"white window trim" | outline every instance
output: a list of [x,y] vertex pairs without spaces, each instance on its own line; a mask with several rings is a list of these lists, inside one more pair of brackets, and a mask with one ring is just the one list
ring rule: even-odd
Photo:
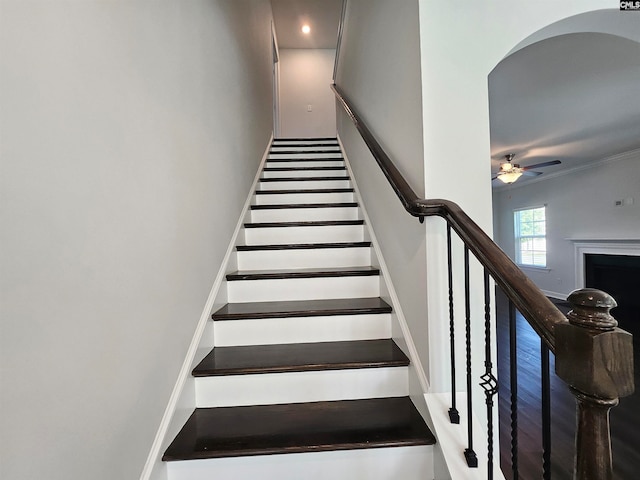
[[552,269],[548,267],[537,266],[533,265],[521,264],[516,264],[520,267],[525,270],[530,269],[530,270],[541,271],[550,272]]
[[[550,271],[547,260],[546,241],[547,237],[546,228],[547,221],[546,216],[547,212],[546,211],[547,204],[543,204],[541,205],[537,205],[518,208],[513,210],[513,216],[514,226],[513,231],[514,239],[515,263],[520,267],[529,269]],[[521,260],[521,253],[518,240],[523,237],[519,236],[519,230],[518,232],[515,218],[517,212],[528,210],[535,210],[535,209],[544,208],[545,212],[545,235],[529,236],[525,236],[528,238],[545,238],[545,266],[522,263]]]

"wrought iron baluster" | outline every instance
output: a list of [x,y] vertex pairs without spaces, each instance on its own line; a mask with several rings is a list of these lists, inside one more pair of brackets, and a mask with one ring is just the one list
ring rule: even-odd
[[472,404],[472,381],[471,358],[471,325],[470,302],[469,269],[469,248],[465,245],[464,253],[465,297],[465,319],[466,341],[466,377],[467,409],[468,447],[464,452],[466,462],[469,467],[477,467],[478,465],[476,453],[473,449]]
[[492,372],[491,349],[491,326],[490,303],[490,284],[488,271],[484,269],[484,292],[485,346],[485,373],[480,377],[482,381],[480,384],[485,392],[485,401],[487,409],[487,444],[488,480],[493,480],[493,408],[494,404],[493,399],[498,390],[498,385],[497,380]]
[[541,339],[541,343],[542,393],[542,436],[543,458],[543,480],[551,480],[551,463],[550,459],[551,451],[551,434],[550,379],[549,350],[545,343]]
[[511,458],[512,480],[519,480],[518,463],[518,376],[517,347],[516,310],[513,302],[509,299],[509,347],[510,369],[510,400]]
[[459,424],[460,418],[456,403],[456,377],[455,372],[456,368],[455,355],[454,306],[453,295],[452,251],[451,248],[451,226],[447,222],[447,251],[448,273],[449,314],[450,340],[450,356],[451,378],[451,395],[452,393],[451,407],[448,412],[451,423]]

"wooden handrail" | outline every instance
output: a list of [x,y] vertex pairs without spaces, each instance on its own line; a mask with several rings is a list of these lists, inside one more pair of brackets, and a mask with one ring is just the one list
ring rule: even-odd
[[444,217],[478,260],[490,273],[493,278],[550,349],[555,352],[555,325],[568,323],[566,318],[545,295],[467,214],[455,203],[447,200],[419,198],[375,138],[354,108],[337,85],[333,84],[332,88],[338,100],[352,120],[382,171],[407,212],[413,216],[420,218],[431,216]]
[[339,58],[340,58],[340,52],[345,18],[346,6],[346,0],[342,0],[341,12],[338,27],[336,46],[336,49],[334,59],[334,66],[333,70],[332,79],[333,83],[335,83],[337,74]]

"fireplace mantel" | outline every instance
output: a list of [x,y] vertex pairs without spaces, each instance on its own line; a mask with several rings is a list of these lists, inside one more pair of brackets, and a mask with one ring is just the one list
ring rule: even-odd
[[585,277],[584,262],[586,254],[617,255],[621,255],[640,256],[640,239],[626,238],[621,239],[603,238],[569,238],[568,240],[574,243],[575,255],[575,280],[576,288],[585,288]]

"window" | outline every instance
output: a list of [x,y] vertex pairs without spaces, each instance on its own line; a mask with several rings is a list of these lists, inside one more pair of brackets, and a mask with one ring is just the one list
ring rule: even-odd
[[546,229],[545,206],[518,210],[514,212],[515,240],[516,262],[521,265],[540,267],[546,267]]

